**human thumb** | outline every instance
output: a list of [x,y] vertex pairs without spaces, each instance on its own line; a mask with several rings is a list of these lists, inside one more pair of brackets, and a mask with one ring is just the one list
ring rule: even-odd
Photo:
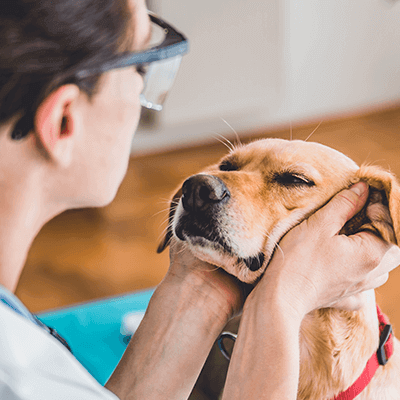
[[349,188],[338,193],[322,208],[314,214],[316,218],[315,222],[322,224],[329,229],[330,233],[334,234],[338,233],[348,220],[349,220],[361,210],[365,203],[368,197],[368,187],[366,183],[362,182],[358,182],[358,183]]

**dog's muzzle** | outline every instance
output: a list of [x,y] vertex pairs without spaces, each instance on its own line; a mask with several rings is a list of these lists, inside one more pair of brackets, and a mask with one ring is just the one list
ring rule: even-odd
[[228,203],[231,196],[229,190],[221,179],[210,175],[200,174],[191,177],[186,180],[182,187],[182,198],[181,198],[183,210],[175,227],[175,233],[179,239],[184,240],[196,237],[204,238],[212,242],[219,243],[226,251],[230,251],[230,247],[226,242],[224,237],[220,233],[219,225],[221,216],[224,210],[224,206]]
[[[175,233],[178,238],[182,240],[189,240],[193,241],[197,238],[204,238],[211,242],[220,244],[229,254],[234,255],[232,249],[221,225],[221,220],[224,219],[225,212],[231,198],[231,194],[225,184],[220,178],[211,175],[199,174],[189,178],[183,183],[182,190],[182,203],[183,211],[175,227]],[[265,259],[264,255],[261,251],[258,255],[246,258],[238,258],[238,263],[243,262],[253,272],[260,269],[264,263]]]

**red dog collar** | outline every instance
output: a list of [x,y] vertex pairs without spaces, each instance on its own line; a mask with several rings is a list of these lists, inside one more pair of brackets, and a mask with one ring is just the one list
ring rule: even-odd
[[378,349],[368,361],[366,366],[360,377],[346,390],[340,393],[331,400],[352,400],[362,392],[372,379],[376,371],[380,365],[385,365],[393,353],[393,339],[392,328],[386,315],[385,316],[380,309],[377,305],[377,310],[379,323],[380,337],[380,341]]

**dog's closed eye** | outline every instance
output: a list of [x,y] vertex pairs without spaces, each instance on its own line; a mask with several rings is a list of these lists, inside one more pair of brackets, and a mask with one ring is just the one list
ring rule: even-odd
[[315,183],[310,179],[301,174],[288,172],[286,171],[287,172],[280,173],[276,173],[273,178],[275,182],[279,183],[281,185],[289,187],[294,186],[309,186],[307,187],[315,186]]

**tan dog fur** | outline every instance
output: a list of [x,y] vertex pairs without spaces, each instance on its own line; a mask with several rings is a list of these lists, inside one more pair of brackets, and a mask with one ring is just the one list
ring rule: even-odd
[[[184,241],[196,257],[224,269],[246,283],[256,283],[267,267],[268,262],[284,234],[324,205],[339,191],[361,180],[367,182],[370,187],[370,197],[366,207],[344,227],[342,233],[349,234],[368,229],[392,244],[400,243],[400,188],[393,174],[374,166],[358,166],[342,153],[317,143],[276,139],[266,139],[238,147],[216,164],[201,172],[221,179],[230,191],[230,199],[218,214],[218,234],[225,238],[230,248],[229,253],[220,244],[187,236]],[[349,312],[328,308],[315,311],[305,317],[301,326],[300,349],[301,359],[298,400],[328,400],[354,383],[363,370],[368,360],[378,347],[379,333],[374,291],[368,291],[363,306],[359,311]],[[400,358],[399,341],[395,339],[393,356],[385,366],[380,366],[369,386],[356,398],[360,400],[400,400]],[[184,213],[181,199],[170,211],[171,228],[159,250],[163,250],[170,240],[179,240],[173,233]],[[241,260],[256,256],[261,252],[266,256],[261,268],[253,272]],[[282,184],[278,176],[298,177],[302,181],[315,184]],[[226,364],[217,383],[221,388],[211,390],[214,394],[222,389]],[[207,374],[207,366],[214,361],[209,360],[202,374]],[[177,192],[175,200],[181,198],[181,192]]]

